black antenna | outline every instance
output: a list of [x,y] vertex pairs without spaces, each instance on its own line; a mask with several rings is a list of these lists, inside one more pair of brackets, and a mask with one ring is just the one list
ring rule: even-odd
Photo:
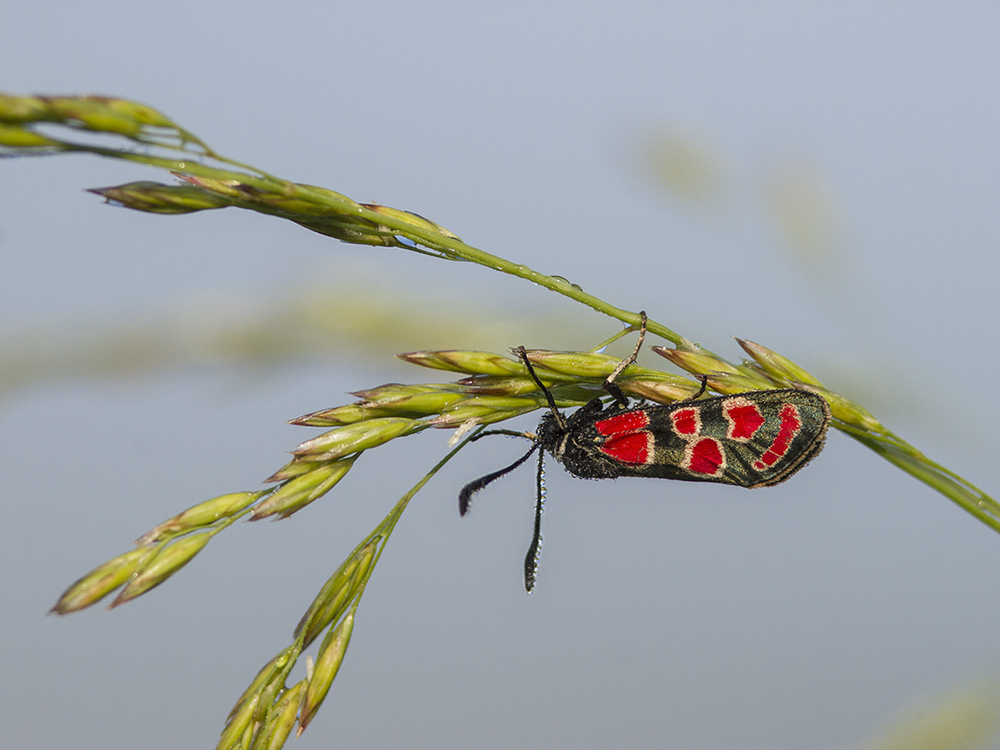
[[524,582],[527,593],[531,593],[537,579],[542,540],[541,533],[541,517],[544,507],[546,492],[544,481],[544,451],[540,451],[536,479],[537,488],[533,537],[525,558],[524,569]]
[[[481,477],[465,485],[459,495],[460,516],[466,516],[471,506],[472,496],[489,484],[519,467],[537,450],[539,451],[536,478],[536,499],[533,535],[524,562],[524,580],[526,591],[531,594],[537,579],[542,540],[541,531],[541,518],[544,508],[546,493],[544,481],[544,451],[536,435],[505,430],[492,430],[480,433],[469,439],[474,440],[490,435],[499,434],[522,437],[534,441],[531,449],[509,466]],[[604,389],[622,406],[628,406],[628,400],[619,386],[614,382],[624,369],[635,362],[644,340],[647,328],[647,315],[641,310],[638,342],[630,356],[619,363],[603,383]],[[567,419],[558,408],[551,392],[537,375],[524,346],[518,346],[511,351],[522,360],[529,375],[545,398],[553,419],[561,432],[567,432]],[[706,386],[703,379],[702,392]]]
[[549,390],[540,379],[536,373],[531,363],[523,346],[519,346],[511,351],[521,358],[529,374],[541,391],[546,399],[548,405],[557,423],[563,431],[566,427],[566,422],[563,415],[556,406],[554,398]]
[[[532,454],[536,450],[540,448],[540,444],[536,442],[527,453],[510,465],[503,469],[483,476],[464,486],[459,495],[459,508],[461,516],[465,516],[471,505],[472,496],[490,483],[512,471],[525,462]],[[487,434],[483,433],[480,436]]]
[[[512,471],[525,462],[540,445],[534,435],[499,429],[482,432],[469,439],[473,441],[489,435],[500,434],[504,435],[522,437],[532,440],[534,444],[527,453],[508,467],[486,475],[464,486],[459,495],[459,508],[461,516],[465,516],[471,505],[472,496],[490,483]],[[565,419],[556,406],[554,399],[546,386],[541,382],[528,358],[525,347],[521,346],[512,350],[524,363],[531,377],[544,395],[552,413],[562,429],[565,429]]]

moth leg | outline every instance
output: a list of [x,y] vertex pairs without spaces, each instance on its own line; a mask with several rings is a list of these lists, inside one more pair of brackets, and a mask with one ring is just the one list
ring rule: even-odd
[[647,320],[647,316],[644,311],[640,311],[640,321],[639,336],[634,351],[626,358],[619,363],[611,374],[606,379],[603,384],[604,389],[615,398],[616,402],[623,407],[628,405],[628,400],[620,388],[614,382],[624,369],[635,362],[643,343],[646,332]]
[[708,375],[702,374],[697,376],[701,383],[700,388],[695,395],[685,400],[694,401],[701,397],[706,391],[707,387],[707,381]]

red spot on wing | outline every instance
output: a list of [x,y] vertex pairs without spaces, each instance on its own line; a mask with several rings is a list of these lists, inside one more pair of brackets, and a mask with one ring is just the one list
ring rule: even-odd
[[595,422],[595,428],[599,434],[609,437],[599,446],[602,452],[618,461],[631,464],[646,464],[652,459],[652,435],[644,430],[649,424],[648,415],[640,409],[615,415]]
[[606,419],[598,420],[594,425],[597,431],[602,435],[617,435],[623,433],[630,433],[645,428],[649,422],[647,415],[642,410],[636,410],[619,414]]
[[710,476],[718,476],[724,467],[725,459],[722,448],[718,441],[713,438],[706,437],[699,440],[691,441],[685,451],[684,468],[694,473]]
[[634,432],[634,433],[610,436],[601,446],[600,450],[611,457],[622,462],[632,464],[648,464],[651,454],[651,447],[652,435],[647,432]]
[[773,466],[786,455],[792,441],[803,426],[796,407],[791,404],[786,404],[781,410],[781,421],[779,430],[772,443],[762,456],[752,466],[757,470],[762,470]]
[[728,437],[737,440],[746,440],[753,436],[766,420],[756,405],[746,399],[740,398],[725,402],[724,412],[729,424]]
[[688,407],[675,410],[670,415],[674,431],[679,435],[697,435],[700,431],[700,419],[699,410],[695,407]]

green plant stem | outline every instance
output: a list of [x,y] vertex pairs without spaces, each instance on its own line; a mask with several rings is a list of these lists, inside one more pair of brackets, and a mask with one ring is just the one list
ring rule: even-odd
[[914,447],[891,432],[874,435],[849,425],[837,423],[838,428],[888,461],[944,495],[992,529],[1000,533],[1000,505],[992,498],[960,476],[930,459]]
[[[587,306],[598,312],[621,321],[629,326],[637,328],[640,322],[639,314],[610,304],[562,278],[541,273],[524,264],[518,264],[461,242],[430,233],[402,222],[396,222],[374,213],[367,217],[397,229],[406,237],[431,247],[442,248],[457,259],[470,262],[526,280]],[[648,319],[647,330],[682,348],[693,348],[693,344],[684,337],[655,320]]]

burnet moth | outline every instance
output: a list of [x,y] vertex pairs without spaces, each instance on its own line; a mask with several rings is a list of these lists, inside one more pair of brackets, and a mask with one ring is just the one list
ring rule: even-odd
[[666,405],[632,407],[615,380],[636,359],[645,337],[646,317],[643,311],[636,349],[605,380],[602,386],[615,400],[607,406],[597,397],[567,417],[557,407],[552,394],[537,375],[523,346],[514,350],[547,401],[550,412],[543,417],[535,434],[498,430],[482,432],[473,439],[495,434],[514,435],[532,440],[532,448],[511,465],[467,484],[459,494],[460,515],[468,513],[473,494],[523,464],[535,451],[539,451],[534,533],[524,562],[525,589],[530,593],[536,580],[541,542],[541,517],[545,497],[543,456],[546,450],[572,474],[581,478],[653,477],[689,481],[713,482],[753,488],[775,485],[786,480],[822,450],[830,418],[830,407],[820,395],[797,389],[761,390],[701,399],[707,381],[693,398]]

